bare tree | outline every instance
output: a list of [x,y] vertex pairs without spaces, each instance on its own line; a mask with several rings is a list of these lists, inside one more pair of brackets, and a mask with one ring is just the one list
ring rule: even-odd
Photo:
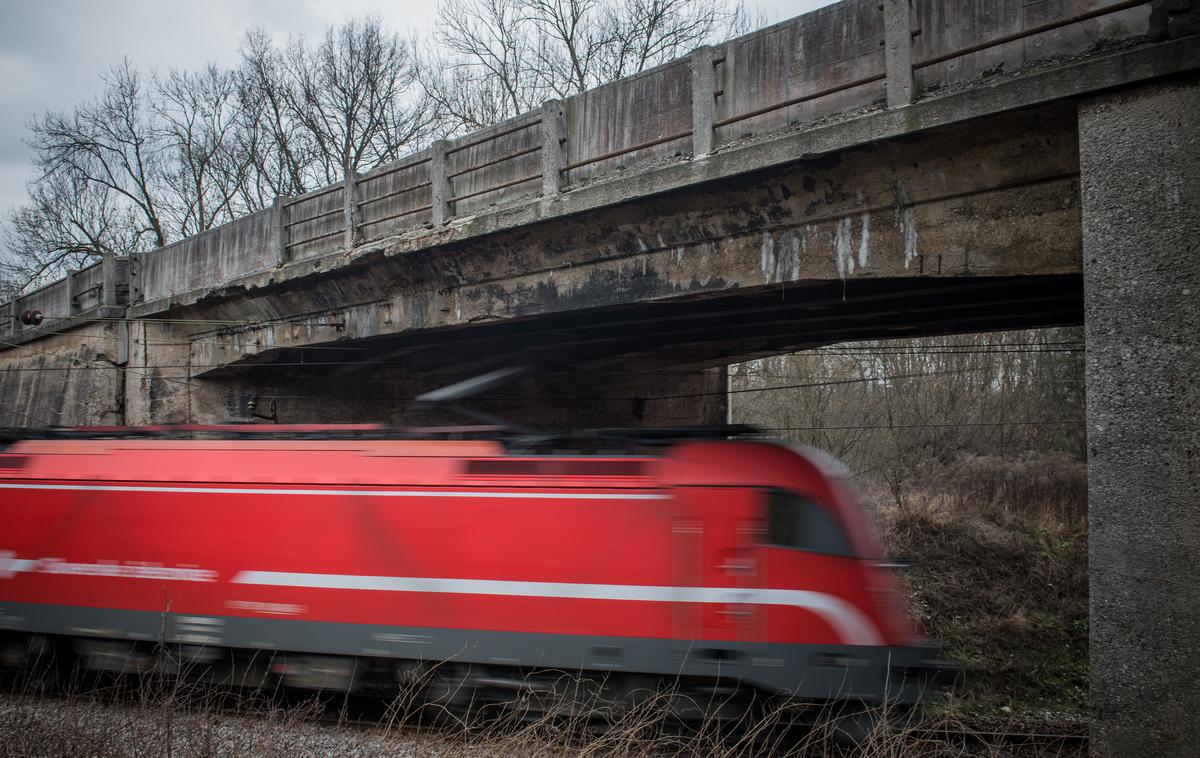
[[30,200],[12,215],[6,241],[10,263],[23,286],[107,252],[127,253],[159,246],[225,222],[250,209],[239,189],[246,180],[250,162],[236,151],[233,135],[240,116],[231,75],[211,66],[195,74],[172,71],[164,79],[145,78],[127,60],[103,77],[103,94],[68,113],[49,113],[30,124],[34,162],[40,173],[29,186]]
[[774,429],[780,435],[833,451],[858,474],[885,484],[897,500],[925,465],[951,465],[963,456],[982,455],[1017,458],[1030,454],[1059,453],[1083,458],[1083,412],[1082,345],[1079,329],[1061,328],[934,338],[851,343],[750,362],[731,369],[732,386],[741,391],[734,395],[735,418]]
[[172,220],[172,231],[183,237],[203,231],[255,208],[240,190],[252,165],[248,155],[239,149],[235,138],[238,121],[243,117],[233,75],[212,65],[194,73],[172,71],[158,83],[154,105],[168,166],[163,176],[167,191],[161,205],[168,206]]
[[616,41],[598,48],[592,78],[577,83],[584,89],[635,73],[686,54],[692,49],[717,37],[722,38],[742,33],[761,23],[761,18],[749,16],[740,3],[730,6],[719,0],[625,0],[619,3],[607,5],[603,11],[603,28],[608,30],[604,36]]
[[241,66],[236,75],[243,117],[239,122],[235,139],[242,153],[247,155],[252,167],[250,180],[242,189],[244,199],[250,203],[263,204],[276,196],[303,194],[309,188],[308,168],[314,159],[315,148],[302,128],[291,118],[292,106],[296,99],[291,90],[293,86],[284,64],[282,53],[274,47],[265,29],[257,28],[247,32],[243,41]]
[[377,18],[350,21],[329,29],[315,47],[297,37],[278,47],[263,29],[252,30],[244,37],[241,65],[233,72],[210,66],[196,72],[170,71],[163,77],[141,75],[127,60],[104,75],[102,95],[65,113],[49,113],[29,124],[38,176],[30,185],[30,200],[9,218],[4,241],[6,280],[23,287],[109,251],[127,253],[160,246],[268,206],[276,197],[301,194],[418,150],[434,134],[480,127],[538,107],[545,99],[569,95],[665,61],[710,38],[744,28],[748,20],[740,6],[728,7],[723,0],[445,0],[439,11],[442,24],[436,35],[444,49],[417,52],[417,43],[386,32]]
[[416,82],[415,44],[386,32],[376,18],[332,26],[315,48],[298,37],[279,50],[263,30],[252,30],[245,37],[240,68],[231,72],[211,65],[196,72],[170,71],[164,76],[143,76],[127,60],[104,75],[102,95],[65,113],[48,113],[29,124],[38,177],[29,185],[30,199],[8,219],[3,240],[5,281],[21,289],[106,252],[127,253],[160,246],[268,206],[278,196],[301,194],[420,148],[437,114]]
[[440,47],[428,47],[424,52],[420,78],[427,94],[449,121],[452,129],[463,131],[482,127],[535,108],[552,95],[537,68],[539,53],[533,47],[543,42],[533,34],[525,0],[446,0],[439,5],[435,40]]
[[598,72],[606,53],[610,55],[620,50],[620,24],[609,8],[603,6],[599,0],[526,0],[528,18],[542,34],[544,43],[533,48],[538,56],[538,69],[547,87],[554,90],[559,96],[585,90],[597,79],[606,81],[619,78],[620,74],[612,76]]
[[97,100],[78,106],[72,114],[49,113],[29,125],[32,135],[28,144],[35,150],[34,164],[40,169],[43,180],[58,177],[67,182],[79,182],[104,188],[115,198],[122,198],[137,214],[140,235],[146,233],[156,247],[167,244],[169,237],[162,213],[161,200],[165,178],[161,133],[153,119],[153,109],[142,77],[127,60],[103,77],[106,89]]
[[442,0],[435,38],[442,49],[426,51],[421,80],[431,98],[438,104],[453,132],[482,127],[536,108],[546,99],[572,95],[671,60],[710,40],[742,31],[761,19],[751,18],[740,4],[732,6],[722,0]]
[[348,173],[362,171],[397,158],[417,147],[430,131],[435,115],[416,83],[413,45],[385,31],[377,18],[369,18],[328,29],[322,43],[310,48],[302,38],[293,38],[283,51],[273,49],[263,31],[250,32],[245,41],[242,86],[244,102],[254,99],[263,104],[253,115],[274,142],[267,148],[272,160],[255,162],[266,169],[276,162],[281,169],[269,172],[286,180],[294,192],[338,181]]
[[8,262],[4,259],[2,251],[0,253],[0,302],[9,301],[17,295],[20,289],[16,282],[8,271]]
[[31,186],[29,201],[12,212],[5,229],[5,260],[0,266],[0,274],[14,291],[34,288],[60,276],[64,269],[86,267],[107,253],[125,253],[146,248],[146,235],[135,212],[127,204],[116,201],[111,190],[66,172],[53,175]]

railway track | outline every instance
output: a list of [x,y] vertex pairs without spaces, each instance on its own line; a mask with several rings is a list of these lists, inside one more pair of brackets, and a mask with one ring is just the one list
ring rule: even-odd
[[557,717],[500,708],[466,728],[461,714],[428,706],[419,712],[384,698],[359,695],[321,695],[283,690],[249,699],[245,693],[189,685],[178,695],[146,685],[144,679],[130,678],[120,686],[90,686],[74,691],[54,686],[40,686],[41,695],[13,685],[0,689],[0,716],[15,709],[26,713],[85,711],[93,722],[111,712],[114,723],[128,723],[131,712],[148,721],[162,720],[165,713],[175,712],[222,724],[222,733],[269,732],[283,724],[292,725],[335,752],[342,742],[380,747],[388,744],[453,746],[468,755],[506,745],[514,755],[536,744],[542,753],[592,751],[605,744],[641,754],[776,755],[872,756],[884,753],[902,758],[990,756],[1085,756],[1088,744],[1086,732],[998,728],[996,724],[960,725],[916,721],[872,731],[858,748],[839,743],[833,738],[829,715],[819,712],[805,722],[782,723],[777,715],[729,722],[700,723],[672,720],[653,713],[611,725],[600,719]]
[[939,752],[948,749],[961,749],[965,755],[997,755],[1034,756],[1082,756],[1088,753],[1088,736],[1086,732],[1074,732],[953,728],[939,726],[925,727],[918,725],[907,729],[903,732],[907,742],[919,751],[922,746],[935,747]]

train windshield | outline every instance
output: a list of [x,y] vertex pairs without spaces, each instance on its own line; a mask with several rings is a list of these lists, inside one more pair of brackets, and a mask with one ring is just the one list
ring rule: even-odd
[[845,533],[828,512],[813,500],[794,492],[778,489],[766,491],[767,540],[772,545],[794,548],[811,552],[847,557],[854,557],[854,552]]

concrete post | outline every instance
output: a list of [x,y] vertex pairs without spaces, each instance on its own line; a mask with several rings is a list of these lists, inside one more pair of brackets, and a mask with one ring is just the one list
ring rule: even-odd
[[448,140],[437,140],[430,147],[430,171],[431,193],[432,223],[436,226],[444,225],[450,217],[449,206],[451,193],[447,171],[447,152],[449,145]]
[[[101,307],[115,307],[117,303],[118,274],[116,256],[112,253],[105,253],[102,259],[102,285],[100,303]],[[132,300],[132,290],[129,296]]]
[[715,88],[714,51],[709,45],[692,50],[690,60],[691,68],[693,157],[698,158],[709,155],[713,149],[715,113]]
[[543,103],[541,124],[543,139],[542,156],[542,172],[543,196],[547,198],[562,192],[563,183],[564,147],[566,140],[565,103],[560,100],[550,100]]
[[129,361],[130,343],[130,336],[131,322],[123,318],[121,321],[115,324],[116,340],[116,354],[114,359],[114,363],[121,366],[127,365]]
[[348,250],[354,247],[359,241],[358,225],[357,174],[352,170],[347,170],[344,180],[343,192],[344,204],[344,222],[345,226],[344,239],[344,247]]
[[1200,77],[1193,77],[1110,93],[1082,102],[1079,108],[1080,181],[1086,325],[1090,607],[1090,689],[1093,712],[1092,751],[1097,756],[1192,756],[1200,742],[1200,519],[1200,317],[1200,143],[1195,131],[1194,114],[1200,113]]
[[128,303],[132,305],[143,301],[143,293],[141,283],[141,258],[142,254],[136,253],[131,253],[128,257],[127,269],[128,275]]
[[65,280],[67,291],[67,295],[68,311],[66,315],[69,317],[74,315],[79,309],[77,302],[78,297],[76,276],[79,270],[70,268],[66,270]]
[[281,266],[287,263],[289,259],[289,233],[288,229],[289,215],[289,207],[285,197],[276,197],[273,202],[272,209],[272,242],[276,256],[277,265]]
[[889,108],[910,104],[913,100],[912,37],[910,0],[884,0],[883,6],[885,34],[885,58],[887,103]]

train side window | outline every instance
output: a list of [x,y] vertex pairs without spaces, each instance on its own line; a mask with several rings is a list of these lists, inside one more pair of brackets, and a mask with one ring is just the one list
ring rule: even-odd
[[793,492],[782,490],[771,490],[766,493],[768,530],[767,539],[770,544],[795,548],[813,552],[849,557],[853,555],[844,532],[828,513],[813,501]]

